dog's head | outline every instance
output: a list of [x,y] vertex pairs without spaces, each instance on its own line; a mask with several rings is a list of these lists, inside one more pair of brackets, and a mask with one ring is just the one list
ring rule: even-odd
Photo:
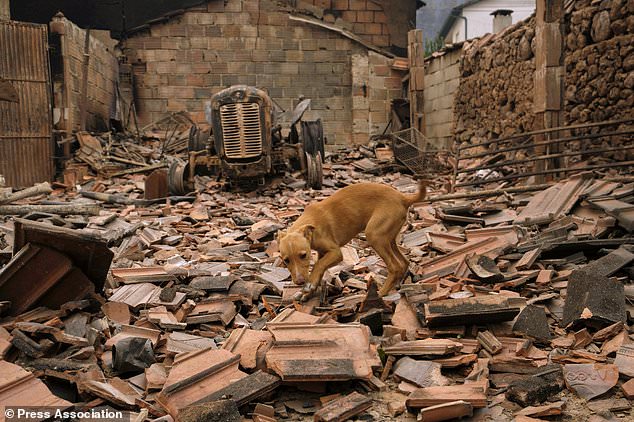
[[279,247],[280,255],[287,268],[290,272],[293,283],[299,285],[305,284],[309,277],[309,271],[311,256],[311,241],[314,230],[314,226],[310,225],[306,225],[301,230],[291,232],[279,231],[277,237]]

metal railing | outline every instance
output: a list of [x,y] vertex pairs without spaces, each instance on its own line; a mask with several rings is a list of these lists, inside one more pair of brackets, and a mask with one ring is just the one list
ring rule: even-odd
[[[596,164],[581,164],[588,158],[595,157],[599,154],[616,153],[634,149],[634,119],[618,120],[566,126],[526,132],[498,139],[462,146],[456,149],[453,169],[452,188],[481,185],[489,183],[506,181],[529,177],[550,175],[555,177],[573,172],[597,169],[634,166],[634,161],[625,160]],[[464,165],[473,160],[484,161],[468,167]],[[620,125],[631,126],[620,129],[609,129]],[[602,132],[592,133],[597,130],[603,130]],[[476,177],[469,177],[476,173]]]

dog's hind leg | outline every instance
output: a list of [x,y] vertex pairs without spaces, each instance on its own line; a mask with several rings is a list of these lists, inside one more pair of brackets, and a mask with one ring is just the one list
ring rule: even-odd
[[385,296],[393,288],[397,281],[400,281],[403,275],[402,265],[394,254],[389,245],[383,243],[379,243],[372,246],[385,263],[388,269],[388,275],[384,283],[379,292],[379,296]]
[[395,240],[389,243],[391,247],[394,254],[397,258],[401,264],[401,266],[403,266],[406,268],[410,267],[409,266],[409,261],[403,254],[399,248]]
[[386,295],[394,287],[396,283],[402,280],[407,269],[408,263],[405,257],[397,250],[395,240],[406,219],[406,210],[399,214],[393,214],[387,215],[384,213],[373,216],[368,223],[365,230],[367,240],[380,257],[383,259],[388,269],[388,275],[386,280],[379,292],[380,297]]
[[366,236],[370,244],[376,252],[384,261],[388,269],[388,275],[386,280],[379,292],[379,296],[385,296],[393,288],[397,281],[401,281],[408,266],[395,253],[388,240],[384,237],[371,234],[366,232]]
[[393,240],[390,245],[394,254],[398,259],[400,264],[399,269],[399,273],[400,275],[396,277],[396,283],[402,283],[407,276],[409,272],[409,261],[403,254],[400,250],[395,240]]

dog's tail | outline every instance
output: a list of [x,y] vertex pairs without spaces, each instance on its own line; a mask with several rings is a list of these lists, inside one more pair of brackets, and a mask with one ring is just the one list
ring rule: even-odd
[[408,207],[417,202],[422,202],[426,197],[427,191],[428,181],[424,180],[419,180],[419,189],[417,193],[409,195],[404,194],[404,201],[407,207]]

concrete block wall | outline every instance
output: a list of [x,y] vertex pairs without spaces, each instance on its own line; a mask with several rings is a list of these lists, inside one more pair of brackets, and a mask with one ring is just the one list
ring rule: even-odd
[[[308,24],[290,20],[287,13],[272,1],[227,0],[211,2],[204,6],[191,8],[166,22],[152,25],[148,30],[132,34],[124,43],[124,52],[134,71],[136,99],[141,125],[157,120],[167,112],[187,110],[196,122],[205,122],[205,107],[214,93],[231,85],[242,84],[253,85],[267,90],[270,96],[285,110],[291,110],[298,102],[299,95],[312,99],[311,109],[305,115],[307,119],[321,118],[330,150],[353,142],[353,104],[352,55],[369,55],[364,47],[332,31]],[[387,97],[392,85],[383,83],[379,91],[386,91],[382,96]],[[371,132],[364,131],[366,141]],[[381,118],[387,121],[387,113]]]
[[353,54],[352,59],[352,136],[351,140],[353,144],[362,144],[368,141],[370,113],[370,100],[368,94],[369,72],[369,58],[367,54]]
[[[51,31],[60,35],[61,45],[61,58],[63,69],[61,84],[55,84],[55,119],[54,124],[57,129],[71,131],[80,129],[80,107],[83,72],[84,49],[86,32],[64,17],[54,17],[50,25]],[[118,62],[112,44],[108,45],[91,34],[89,44],[89,55],[86,130],[108,131],[110,118],[114,116],[116,96],[116,85],[118,78]]]
[[425,134],[434,144],[449,146],[453,138],[454,108],[454,98],[460,84],[460,60],[463,52],[460,47],[453,50],[447,50],[443,55],[430,58],[426,62],[425,76],[424,109],[426,123]]
[[383,133],[389,122],[391,100],[403,97],[402,84],[403,73],[392,69],[392,60],[382,55],[370,51],[366,54],[357,54],[352,56],[352,143],[356,145],[367,143],[371,135]]
[[8,0],[0,0],[0,21],[3,21],[10,20],[10,1]]
[[369,88],[368,93],[369,105],[369,126],[370,134],[376,134],[383,133],[390,119],[391,99],[402,98],[405,96],[402,85],[402,80],[406,73],[392,69],[392,60],[374,52],[369,52]]

